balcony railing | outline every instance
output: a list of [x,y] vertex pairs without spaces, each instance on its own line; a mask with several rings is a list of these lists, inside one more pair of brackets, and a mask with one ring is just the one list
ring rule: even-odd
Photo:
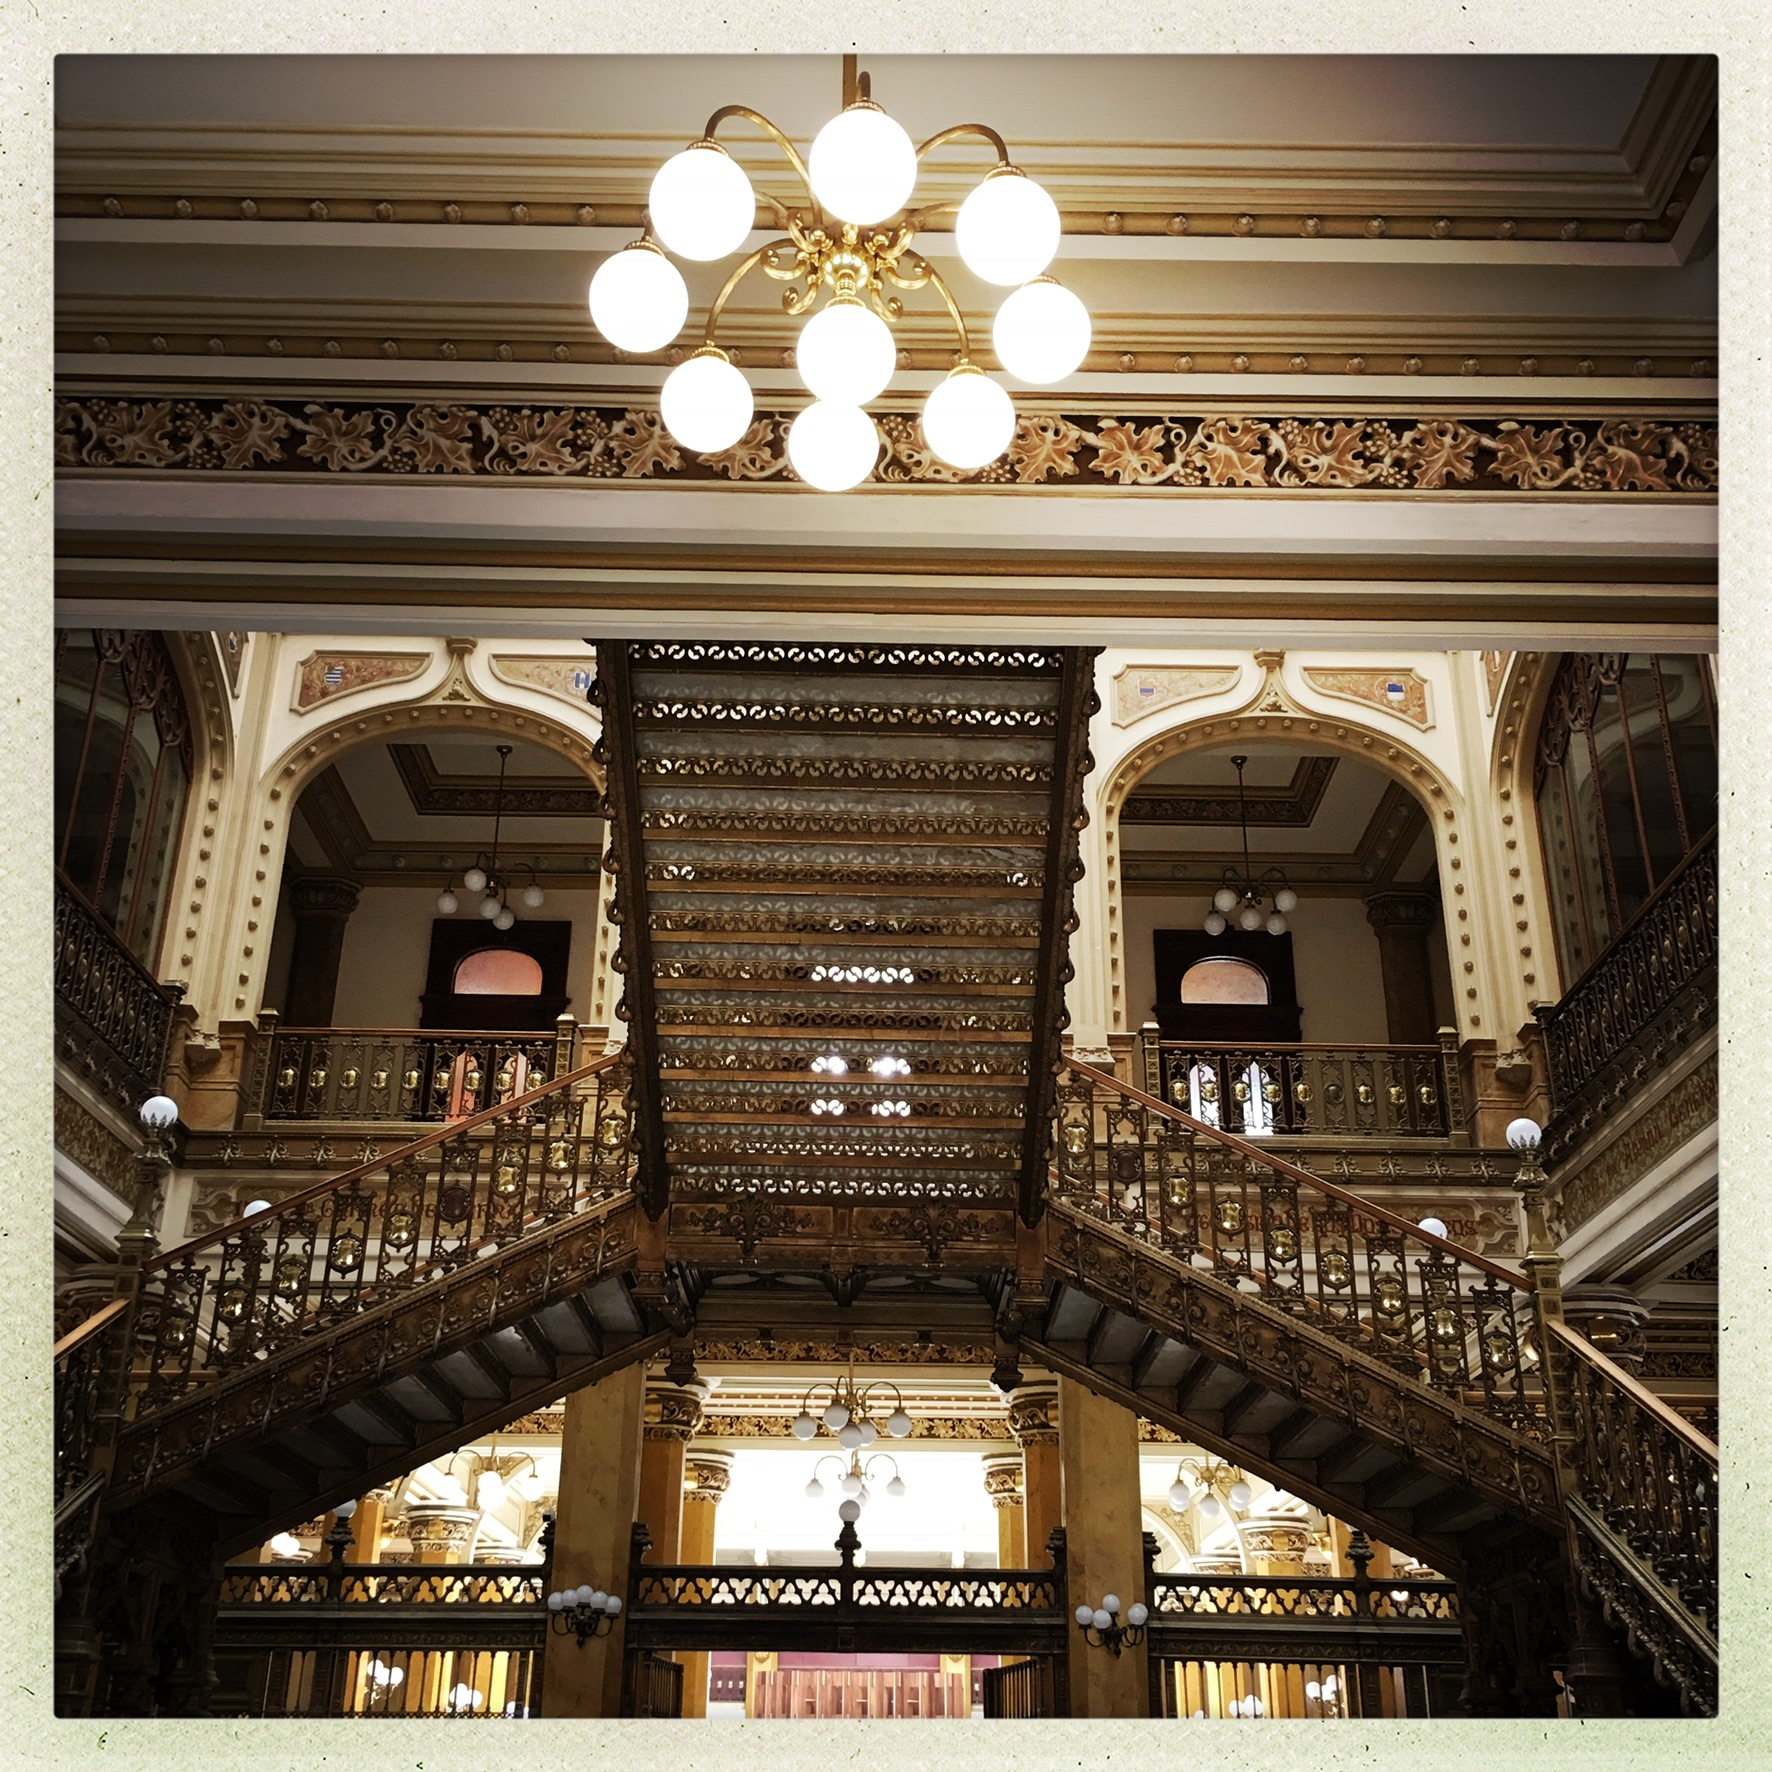
[[348,1524],[328,1534],[329,1561],[302,1565],[231,1565],[224,1571],[216,1620],[214,1660],[219,1683],[210,1714],[244,1716],[522,1718],[539,1707],[541,1662],[548,1631],[548,1564],[516,1568],[350,1564],[343,1560],[351,1536]]
[[398,1029],[283,1028],[266,1016],[248,1108],[268,1123],[313,1121],[421,1124],[457,1120],[535,1090],[572,1065],[573,1024],[567,1023],[562,1034],[483,1031],[430,1032]]
[[1420,1717],[1454,1710],[1466,1652],[1455,1585],[1447,1581],[1368,1577],[1371,1550],[1360,1541],[1354,1551],[1354,1577],[1156,1575],[1149,1579],[1148,1643],[1152,1666],[1152,1708],[1156,1714],[1180,1718],[1301,1719]]
[[1711,832],[1659,888],[1626,927],[1553,1008],[1540,1011],[1549,1077],[1552,1117],[1546,1139],[1547,1149],[1557,1145],[1586,1100],[1602,1106],[1609,1081],[1622,1088],[1635,1079],[1637,1048],[1659,1037],[1673,1047],[1716,1020],[1718,919],[1715,831]]
[[157,982],[113,930],[58,871],[54,899],[54,969],[59,1049],[75,1058],[132,1119],[142,1100],[161,1089],[178,989]]
[[1450,1044],[1351,1047],[1331,1044],[1249,1046],[1149,1040],[1144,1043],[1144,1089],[1206,1125],[1246,1137],[1289,1136],[1431,1139],[1463,1138],[1465,1124],[1455,1051]]

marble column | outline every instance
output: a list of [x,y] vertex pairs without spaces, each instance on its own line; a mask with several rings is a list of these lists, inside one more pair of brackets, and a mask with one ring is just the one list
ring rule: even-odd
[[[711,1565],[714,1561],[717,1506],[730,1485],[733,1453],[691,1446],[686,1456],[679,1561],[693,1565]],[[680,1657],[684,1665],[682,1713],[683,1718],[707,1716],[710,1658],[706,1652],[689,1652]]]
[[986,1455],[983,1460],[984,1487],[993,1502],[998,1532],[998,1568],[1023,1568],[1028,1566],[1024,1529],[1023,1462],[1020,1453]]
[[707,1386],[698,1382],[685,1388],[660,1379],[648,1379],[645,1389],[645,1422],[640,1475],[639,1517],[651,1533],[651,1545],[645,1559],[648,1563],[668,1564],[680,1561],[686,1447],[700,1423]]
[[352,1540],[345,1553],[346,1563],[374,1563],[379,1561],[387,1504],[392,1498],[392,1490],[379,1487],[360,1498],[350,1521]]
[[[1144,1594],[1143,1531],[1137,1416],[1071,1379],[1058,1379],[1058,1417],[1063,1513],[1069,1566],[1069,1605],[1098,1604],[1106,1593],[1118,1595],[1123,1612]],[[1149,1715],[1148,1660],[1142,1650],[1114,1656],[1107,1648],[1091,1647],[1073,1621],[1069,1629],[1071,1714],[1080,1717],[1144,1717]]]
[[1048,1568],[1047,1542],[1051,1529],[1063,1523],[1058,1410],[1058,1386],[1048,1379],[1018,1386],[1009,1396],[1009,1425],[1023,1452],[1023,1541],[1028,1567]]
[[1378,940],[1389,1041],[1394,1044],[1433,1045],[1437,1039],[1437,1021],[1428,941],[1439,909],[1436,897],[1420,891],[1383,891],[1365,899],[1366,916]]
[[289,904],[295,923],[288,984],[282,1014],[284,1024],[294,1027],[328,1027],[332,1022],[346,924],[356,908],[361,888],[355,881],[343,878],[318,877],[298,879],[289,884]]
[[[644,1365],[636,1364],[567,1396],[563,1424],[559,1493],[552,1580],[557,1589],[587,1584],[622,1595],[627,1593],[632,1526],[638,1514],[645,1405]],[[620,1618],[608,1636],[579,1645],[573,1635],[550,1633],[547,1641],[543,1714],[548,1717],[616,1716],[620,1708],[625,1622]]]

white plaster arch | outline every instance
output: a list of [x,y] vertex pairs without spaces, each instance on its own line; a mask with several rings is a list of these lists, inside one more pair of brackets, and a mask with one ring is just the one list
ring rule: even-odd
[[[511,735],[541,745],[574,763],[601,789],[605,775],[593,752],[601,721],[587,704],[581,721],[570,720],[566,704],[495,677],[482,660],[475,666],[479,643],[467,640],[435,640],[425,668],[415,679],[345,697],[337,708],[293,712],[288,691],[301,655],[315,649],[311,638],[284,637],[269,668],[256,686],[265,699],[263,761],[254,772],[236,771],[242,817],[222,946],[211,958],[214,980],[208,1006],[215,1021],[250,1019],[263,1001],[271,934],[291,815],[303,789],[326,767],[357,745],[405,731],[449,729]],[[588,1021],[606,1024],[614,1005],[610,987],[609,876],[598,876],[598,931]],[[375,643],[352,636],[347,649],[360,650]],[[398,649],[412,651],[415,643],[404,640]]]
[[[1371,764],[1412,791],[1428,810],[1445,898],[1446,935],[1461,1038],[1488,1037],[1494,1032],[1493,950],[1467,838],[1472,819],[1457,771],[1457,748],[1446,739],[1432,746],[1410,724],[1377,706],[1368,710],[1314,691],[1281,654],[1254,654],[1255,670],[1244,669],[1228,691],[1149,717],[1133,734],[1104,730],[1099,715],[1091,749],[1107,763],[1088,793],[1091,821],[1083,836],[1087,873],[1078,893],[1080,926],[1072,960],[1082,987],[1071,1000],[1078,1047],[1085,1046],[1087,1029],[1128,1034],[1119,857],[1119,814],[1128,791],[1158,763],[1177,755],[1260,738],[1300,739]],[[1449,675],[1451,654],[1432,655],[1440,674]]]

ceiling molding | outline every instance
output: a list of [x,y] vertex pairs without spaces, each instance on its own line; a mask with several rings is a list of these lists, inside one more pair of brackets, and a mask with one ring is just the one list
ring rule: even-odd
[[1120,813],[1121,824],[1141,824],[1240,827],[1245,806],[1250,828],[1311,827],[1339,760],[1333,756],[1300,755],[1289,783],[1281,786],[1248,786],[1241,797],[1220,785],[1167,783],[1140,787],[1128,794]]
[[414,812],[422,816],[493,818],[501,805],[505,817],[599,819],[602,815],[600,794],[590,782],[575,782],[555,776],[508,775],[501,786],[496,772],[446,774],[439,770],[427,744],[389,742],[386,747]]
[[[1181,214],[1192,229],[1264,214],[1366,225],[1373,216],[1493,220],[1660,219],[1716,108],[1716,60],[1710,56],[1659,57],[1619,140],[1576,144],[1516,139],[1502,143],[1340,140],[1267,147],[1250,142],[1116,142],[1055,134],[1070,119],[1055,114],[1028,132],[1007,114],[996,119],[1012,136],[1016,162],[1052,189],[1071,225],[1114,232],[1147,215],[1159,229]],[[231,126],[220,122],[64,122],[56,131],[58,204],[102,215],[108,198],[119,214],[222,215],[257,221],[292,213],[326,222],[414,220],[540,227],[577,227],[601,220],[634,227],[652,172],[702,121],[676,115],[663,93],[656,128],[643,133],[532,128],[456,129],[378,122],[346,127]],[[738,123],[726,139],[769,188],[792,192],[756,132]],[[920,183],[934,199],[959,196],[977,177],[973,166],[932,164]],[[734,80],[750,91],[777,71],[732,58]],[[1159,80],[1166,71],[1159,58],[1136,58],[1137,72]],[[303,58],[291,58],[289,83],[302,78]]]

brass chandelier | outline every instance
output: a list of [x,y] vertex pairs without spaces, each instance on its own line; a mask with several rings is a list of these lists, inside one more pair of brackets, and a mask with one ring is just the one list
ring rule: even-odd
[[[1010,378],[1038,387],[1058,382],[1079,368],[1091,342],[1090,316],[1079,298],[1046,273],[1059,245],[1061,221],[1052,196],[1012,163],[1004,138],[984,123],[953,124],[919,145],[871,97],[869,80],[845,57],[845,108],[818,132],[805,159],[779,127],[746,105],[717,109],[700,138],[660,167],[651,183],[644,232],[600,265],[589,287],[590,312],[599,331],[620,350],[642,355],[670,347],[688,318],[688,286],[666,252],[700,263],[726,258],[749,239],[760,202],[786,232],[742,257],[710,304],[701,345],[673,369],[660,390],[660,414],[674,439],[697,454],[716,455],[741,441],[753,420],[750,384],[716,339],[720,317],[737,286],[754,271],[783,284],[782,307],[790,317],[806,316],[793,356],[812,401],[794,419],[787,433],[788,460],[799,477],[821,490],[844,490],[868,478],[878,457],[882,437],[865,407],[885,390],[899,361],[892,328],[906,312],[901,294],[931,289],[943,301],[958,337],[954,365],[921,407],[923,439],[938,458],[964,472],[986,467],[1007,449],[1015,431],[1015,405],[1003,385],[972,361],[971,330],[951,287],[912,243],[933,217],[955,207],[954,238],[962,262],[984,282],[1008,289],[991,325],[994,354]],[[992,148],[998,162],[961,202],[908,207],[924,156],[968,136]],[[804,191],[793,206],[753,189],[749,175],[714,137],[722,122],[747,119],[780,147]]]

